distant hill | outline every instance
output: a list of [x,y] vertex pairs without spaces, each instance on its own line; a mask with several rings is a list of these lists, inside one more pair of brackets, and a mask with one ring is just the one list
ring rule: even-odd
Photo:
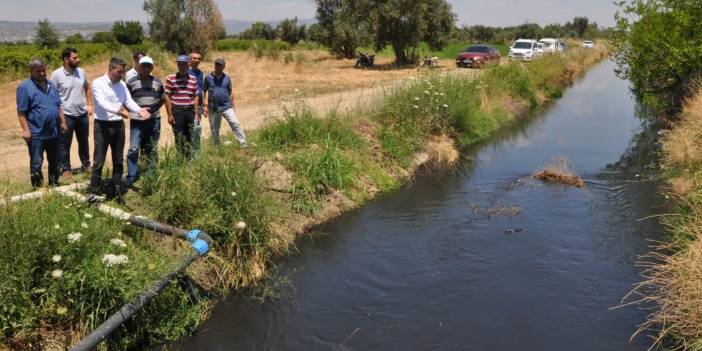
[[[36,31],[37,22],[19,21],[6,21],[0,20],[0,42],[15,42],[32,41]],[[102,31],[108,31],[111,29],[113,22],[52,22],[52,24],[58,31],[62,39],[72,34],[79,33],[89,39],[95,32]],[[234,19],[224,20],[225,29],[228,35],[232,35],[237,34],[249,28],[255,22]],[[316,22],[316,19],[300,19],[298,23],[308,25]],[[275,27],[275,26],[283,20],[277,20],[265,22]],[[144,23],[145,29],[148,25]]]

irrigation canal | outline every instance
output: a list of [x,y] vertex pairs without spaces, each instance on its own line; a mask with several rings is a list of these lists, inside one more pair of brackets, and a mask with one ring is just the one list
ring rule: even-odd
[[[280,275],[289,279],[293,296],[264,304],[233,296],[220,303],[196,335],[168,349],[183,350],[645,350],[649,345],[646,336],[628,340],[647,311],[632,307],[611,310],[638,280],[637,256],[648,252],[648,240],[661,238],[662,229],[655,219],[641,220],[662,210],[655,182],[647,180],[645,167],[649,162],[646,131],[637,115],[637,104],[628,91],[628,83],[615,77],[612,62],[605,62],[593,68],[548,109],[503,132],[490,141],[467,152],[472,157],[456,171],[418,175],[415,182],[319,228],[318,233],[298,241],[299,253],[280,262]],[[550,185],[528,179],[530,173],[557,155],[568,157],[587,184],[581,189]]]

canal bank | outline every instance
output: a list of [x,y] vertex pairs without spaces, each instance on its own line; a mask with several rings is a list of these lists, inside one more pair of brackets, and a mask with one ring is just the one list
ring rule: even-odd
[[[168,349],[186,350],[273,349],[299,350],[336,349],[426,349],[461,350],[510,349],[543,350],[645,350],[650,342],[644,335],[629,342],[629,338],[646,317],[646,311],[632,307],[613,309],[640,279],[637,258],[649,251],[649,240],[660,240],[663,229],[655,218],[642,220],[661,212],[656,180],[648,172],[652,152],[642,140],[649,134],[639,117],[635,99],[630,96],[628,84],[615,77],[613,63],[607,62],[596,67],[544,112],[501,132],[486,143],[467,150],[470,160],[454,172],[419,174],[411,184],[316,229],[316,233],[298,242],[298,254],[279,263],[280,275],[290,281],[291,298],[260,304],[235,295],[221,302],[193,338]],[[569,158],[586,184],[583,190],[531,181],[530,173],[559,154]]]

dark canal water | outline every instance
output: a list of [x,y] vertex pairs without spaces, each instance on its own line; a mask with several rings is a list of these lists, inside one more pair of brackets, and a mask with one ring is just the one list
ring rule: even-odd
[[[644,350],[649,346],[646,337],[628,340],[647,312],[633,307],[611,310],[639,279],[636,259],[648,251],[649,239],[659,239],[663,230],[655,220],[641,220],[660,211],[655,182],[646,180],[647,150],[635,100],[630,96],[627,83],[616,78],[610,61],[594,68],[547,110],[469,152],[471,159],[455,172],[424,174],[398,192],[383,197],[318,229],[319,233],[298,241],[299,253],[280,262],[280,274],[290,279],[294,293],[290,298],[262,304],[234,296],[219,304],[211,317],[194,337],[168,348],[180,350],[632,350]],[[581,189],[548,185],[526,178],[533,171],[559,154],[570,159],[587,184]],[[485,209],[517,205],[522,211],[515,216],[488,214]]]

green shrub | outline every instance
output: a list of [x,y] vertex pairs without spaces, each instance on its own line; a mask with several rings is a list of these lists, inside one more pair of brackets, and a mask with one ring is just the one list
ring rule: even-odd
[[[146,233],[124,225],[122,221],[101,215],[93,210],[57,196],[52,196],[46,199],[0,207],[0,274],[4,277],[0,282],[0,344],[6,344],[11,338],[16,345],[37,348],[42,337],[41,332],[47,328],[56,331],[77,330],[84,334],[98,326],[125,303],[136,297],[140,292],[176,265],[167,255],[159,254]],[[127,340],[114,335],[107,341],[121,349],[135,346],[145,341],[172,340],[178,335],[187,333],[197,324],[202,307],[191,303],[187,293],[173,283],[155,299],[155,304],[168,307],[157,310],[152,308],[140,312],[130,327],[133,335]],[[106,254],[125,255],[127,262],[109,267],[105,260]],[[151,329],[163,325],[174,328],[170,331]],[[45,220],[37,220],[37,213]]]

